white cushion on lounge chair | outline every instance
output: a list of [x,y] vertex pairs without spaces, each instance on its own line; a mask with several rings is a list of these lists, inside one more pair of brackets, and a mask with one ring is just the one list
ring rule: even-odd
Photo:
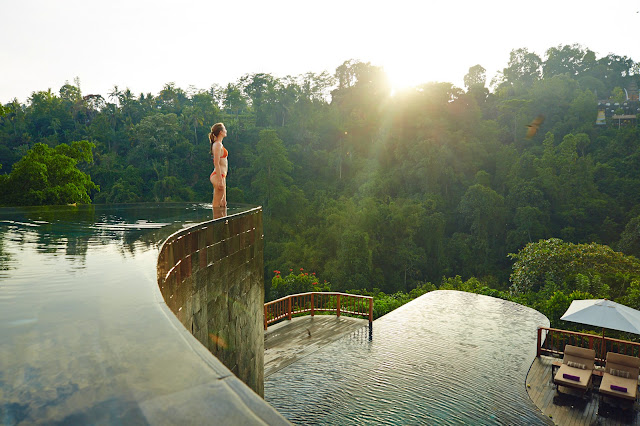
[[[624,399],[635,400],[637,395],[638,379],[618,377],[607,373],[604,373],[601,384],[600,383],[599,393]],[[619,386],[627,389],[627,392],[623,392],[611,389],[611,385]]]
[[[600,387],[599,392],[604,395],[630,400],[635,400],[637,395],[638,377],[640,370],[640,358],[626,355],[609,352],[607,355],[605,369]],[[611,385],[627,388],[626,392],[611,389]],[[627,374],[622,373],[627,373],[629,377],[623,377]]]
[[[590,387],[593,370],[588,370],[579,368],[571,367],[563,363],[558,370],[554,378],[554,382],[560,385],[577,388],[582,390],[586,390]],[[572,380],[564,377],[564,374],[566,374],[579,377],[579,381]]]
[[[591,388],[593,371],[595,359],[595,350],[568,345],[565,345],[563,363],[558,370],[553,379],[554,384],[580,389],[579,390],[585,391]],[[580,380],[572,380],[564,377],[565,374],[578,377]],[[579,365],[579,368],[571,365]]]

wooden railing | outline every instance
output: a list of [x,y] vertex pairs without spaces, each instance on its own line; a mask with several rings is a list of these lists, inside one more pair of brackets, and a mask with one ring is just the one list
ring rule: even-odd
[[575,346],[593,349],[596,351],[596,362],[600,364],[604,365],[607,352],[613,352],[640,357],[640,343],[605,337],[603,341],[602,335],[597,335],[543,327],[539,327],[537,338],[537,356],[544,355],[558,356],[561,357],[564,355],[564,347],[568,344]]
[[268,326],[285,318],[291,320],[293,316],[308,313],[312,316],[317,312],[334,312],[339,318],[341,314],[346,314],[368,318],[371,325],[373,318],[373,298],[369,296],[365,296],[341,293],[329,292],[312,292],[290,295],[264,304],[264,329],[266,330]]

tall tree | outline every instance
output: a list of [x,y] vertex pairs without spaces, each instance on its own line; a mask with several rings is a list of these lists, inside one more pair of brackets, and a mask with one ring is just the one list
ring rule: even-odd
[[541,57],[525,48],[511,50],[509,61],[507,68],[503,69],[502,74],[503,83],[513,87],[523,86],[521,87],[531,87],[531,85],[542,77],[542,67],[543,63]]
[[544,77],[549,78],[559,74],[567,74],[572,77],[580,75],[592,69],[596,64],[596,57],[594,52],[577,44],[550,47],[546,52],[547,58],[544,63],[543,68]]
[[260,132],[260,138],[256,147],[256,154],[251,166],[251,173],[254,177],[252,181],[252,188],[256,191],[257,197],[265,207],[265,211],[269,214],[280,211],[285,208],[288,199],[291,192],[290,185],[292,181],[290,174],[294,166],[288,158],[287,151],[275,130],[265,129]]
[[70,147],[64,143],[53,148],[41,143],[35,144],[22,159],[15,163],[9,175],[0,175],[0,195],[4,205],[55,205],[73,203],[91,203],[90,193],[100,188],[93,183],[90,176],[76,168],[79,162],[89,163],[93,161],[92,148],[96,146],[86,141],[73,142]]

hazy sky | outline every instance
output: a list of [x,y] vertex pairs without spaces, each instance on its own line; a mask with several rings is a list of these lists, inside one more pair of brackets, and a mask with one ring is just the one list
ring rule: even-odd
[[248,73],[265,72],[280,77],[311,72],[333,71],[346,60],[356,59],[384,67],[396,88],[433,81],[448,81],[460,86],[470,66],[479,64],[486,68],[488,80],[507,65],[511,49],[525,47],[544,58],[545,49],[556,45],[578,43],[595,51],[598,57],[613,53],[640,60],[640,0],[604,1],[540,0],[536,2],[496,1],[354,0],[231,0],[227,1],[103,0],[0,0],[0,103],[7,103],[16,97],[24,104],[33,91],[52,89],[56,93],[63,84],[79,78],[83,94],[100,94],[106,97],[115,85],[130,88],[134,94],[159,92],[165,83],[174,82],[186,91],[189,85],[206,90],[213,84],[225,85]]

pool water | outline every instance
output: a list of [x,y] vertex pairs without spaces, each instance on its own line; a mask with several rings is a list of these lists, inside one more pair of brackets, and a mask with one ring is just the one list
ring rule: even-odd
[[[187,225],[213,219],[211,204],[149,204],[41,207],[0,209],[0,424],[14,424],[39,422],[69,424],[145,424],[158,406],[158,398],[212,383],[212,371],[187,338],[180,338],[180,331],[163,301],[157,284],[156,267],[160,245],[170,235]],[[229,209],[229,214],[243,210],[239,207]]]
[[552,424],[531,401],[526,391],[525,378],[536,353],[536,327],[549,325],[548,319],[538,312],[520,305],[486,296],[454,291],[433,291],[374,321],[370,340],[368,332],[355,333],[337,341],[268,377],[265,382],[265,399],[292,423],[310,425],[351,425],[374,424],[403,425],[428,424]]
[[[212,383],[211,365],[189,343],[189,338],[175,337],[185,331],[165,306],[157,286],[156,267],[160,244],[172,233],[190,224],[212,219],[211,204],[137,204],[114,206],[70,206],[0,209],[0,423],[107,424],[147,424],[157,410],[182,394],[184,410],[192,410],[185,403]],[[535,353],[536,327],[549,325],[546,318],[534,310],[486,296],[439,290],[426,295],[375,321],[371,338],[367,329],[346,337],[270,376],[265,382],[265,399],[289,420],[299,424],[549,424],[529,399],[523,382]],[[211,399],[232,410],[234,401],[208,390]],[[245,207],[229,208],[229,216]]]

